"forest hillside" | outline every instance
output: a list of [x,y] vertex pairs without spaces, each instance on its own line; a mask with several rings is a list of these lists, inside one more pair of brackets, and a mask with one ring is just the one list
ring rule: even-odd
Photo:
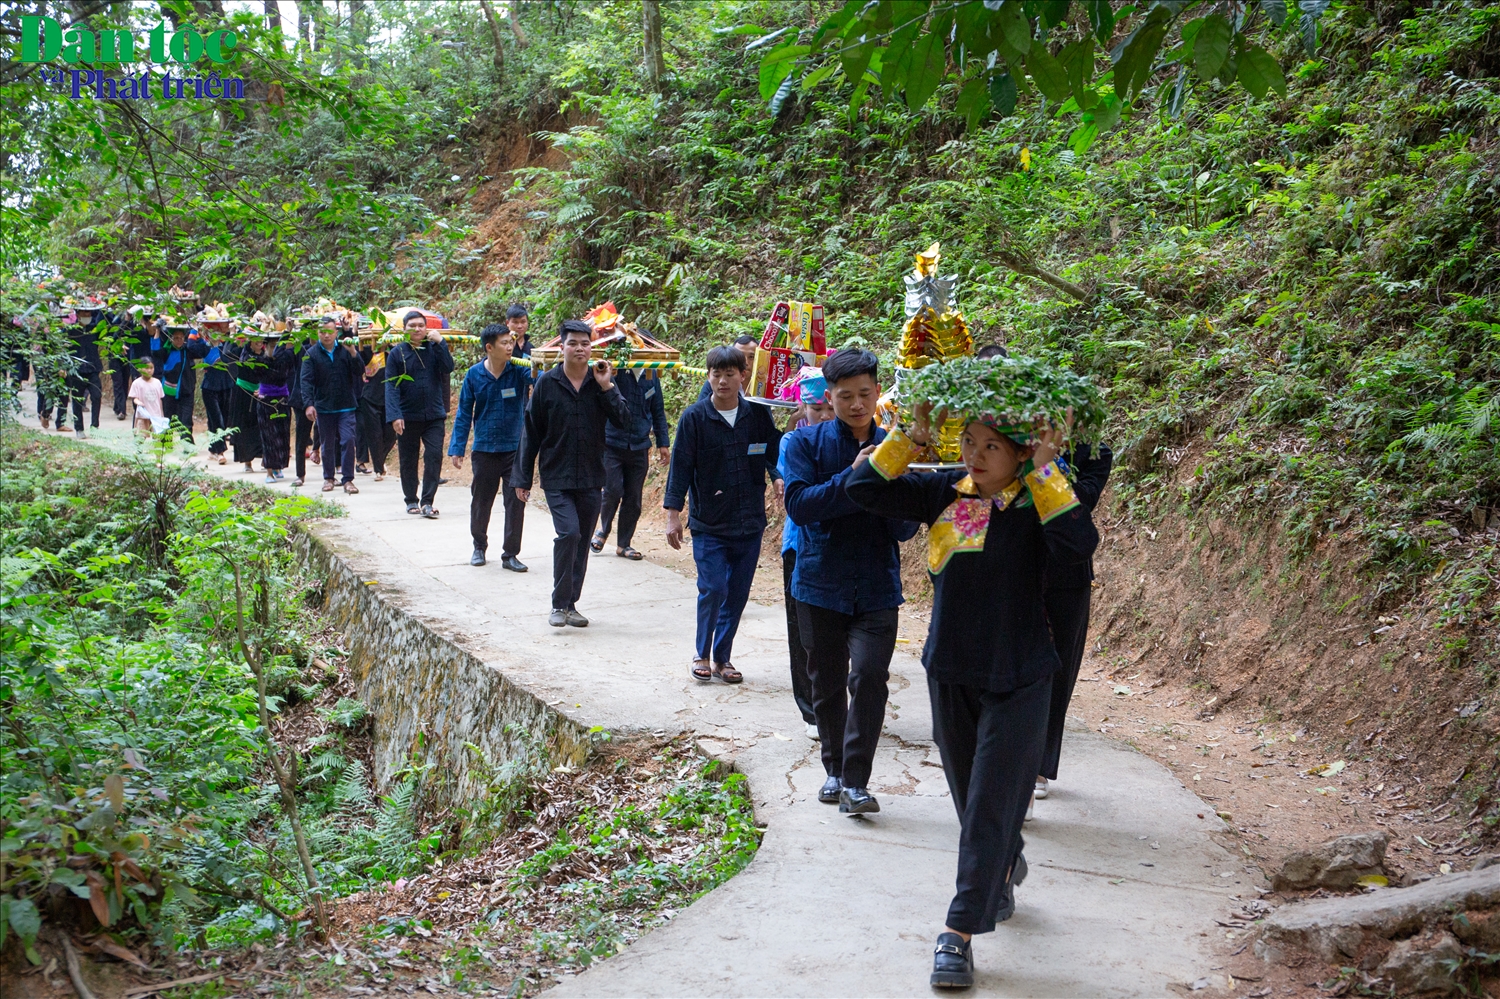
[[[284,312],[324,295],[356,309],[424,303],[476,330],[522,300],[543,332],[605,300],[689,356],[761,329],[776,300],[822,302],[831,347],[865,346],[893,365],[904,321],[902,280],[917,253],[936,241],[975,340],[1070,367],[1104,388],[1114,466],[1100,521],[1092,668],[1180,689],[1196,718],[1227,710],[1292,733],[1458,817],[1457,850],[1491,847],[1500,832],[1500,4],[1438,0],[1164,3],[845,3],[827,0],[229,2],[0,4],[11,38],[32,8],[80,24],[232,25],[245,42],[218,72],[246,79],[245,100],[149,101],[74,99],[12,51],[0,66],[0,312],[27,317],[66,287],[146,302],[176,284],[244,311]],[[14,670],[0,696],[35,708],[8,738],[7,842],[37,861],[5,883],[18,899],[53,875],[108,924],[130,918],[207,947],[311,920],[317,867],[331,896],[396,882],[580,786],[603,787],[615,770],[560,777],[536,766],[494,772],[497,812],[420,819],[424,771],[402,774],[403,798],[373,798],[364,761],[368,728],[341,667],[344,650],[285,545],[293,520],[328,511],[219,491],[126,465],[89,473],[83,457],[7,440],[4,534]],[[547,959],[588,964],[743,867],[758,842],[738,786],[673,746],[618,756],[660,763],[635,812],[583,814],[607,843],[652,809],[663,851],[717,836],[718,849],[614,868],[632,909],[568,894]],[[81,821],[90,800],[127,791],[83,771],[122,766],[111,726],[148,712],[154,748],[182,744],[183,772],[170,780],[130,769],[130,799],[153,836],[120,843],[154,878],[155,895],[78,872],[47,808]],[[255,548],[262,580],[263,663],[237,638],[235,555]],[[530,885],[557,887],[574,815],[549,814],[534,856],[506,858]],[[13,323],[0,336],[7,353],[65,352],[59,330]],[[60,680],[96,668],[95,643],[138,640],[95,685],[77,689]],[[132,525],[116,504],[168,494],[182,512]],[[853,41],[864,18],[888,41],[885,64]],[[669,416],[697,395],[697,378],[668,379]],[[313,775],[283,781],[274,736]],[[42,924],[34,909],[8,919],[31,947]],[[213,666],[196,679],[177,670],[185,647]],[[931,592],[914,569],[907,590],[918,610]],[[190,848],[198,813],[218,814]],[[817,49],[836,21],[842,49]]]

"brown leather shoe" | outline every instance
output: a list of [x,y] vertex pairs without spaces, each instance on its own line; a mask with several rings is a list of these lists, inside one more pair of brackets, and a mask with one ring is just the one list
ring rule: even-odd
[[323,483],[322,490],[324,492],[334,491],[335,486],[332,479],[325,479]]
[[354,482],[350,481],[343,484],[344,491],[348,494],[356,494],[360,491]]

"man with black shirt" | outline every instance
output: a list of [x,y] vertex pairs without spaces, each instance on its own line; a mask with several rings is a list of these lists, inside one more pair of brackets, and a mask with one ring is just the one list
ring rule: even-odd
[[[1050,780],[1057,779],[1061,746],[1067,711],[1076,682],[1085,650],[1090,611],[1093,565],[1091,557],[1088,561],[1055,565],[1049,562],[1044,581],[1044,596],[1049,626],[1062,667],[1053,675],[1046,742],[1034,793],[1036,799],[1047,798]],[[1112,466],[1112,452],[1106,445],[1081,443],[1064,453],[1060,463],[1071,466],[1078,476],[1073,486],[1077,497],[1090,520],[1106,485]]]
[[[77,321],[68,331],[72,341],[73,368],[66,379],[67,396],[72,408],[75,434],[80,439],[84,438],[84,407],[86,398],[91,402],[91,428],[98,429],[102,395],[101,371],[102,362],[98,340],[101,311],[85,307],[76,311]],[[66,414],[65,406],[60,402],[55,416],[58,430],[64,429]]]
[[223,432],[233,429],[232,408],[233,394],[237,389],[230,371],[229,362],[224,356],[222,343],[215,345],[210,338],[210,342],[220,353],[212,363],[205,362],[201,390],[209,435],[224,434],[209,444],[210,452],[220,465],[227,464],[228,434]]
[[555,528],[552,607],[548,623],[555,627],[586,627],[589,621],[576,610],[586,572],[589,553],[588,542],[598,518],[604,475],[605,423],[624,429],[629,427],[630,413],[612,377],[611,365],[604,359],[591,365],[592,325],[579,320],[566,320],[561,329],[563,363],[536,378],[524,425],[523,465],[517,477],[516,494],[526,502],[537,467]]
[[128,414],[128,392],[131,382],[136,376],[135,362],[147,353],[146,345],[147,339],[141,323],[142,306],[136,305],[121,313],[105,315],[113,329],[116,348],[111,354],[109,363],[112,385],[112,407],[118,421],[124,421]]
[[732,643],[750,591],[766,523],[764,494],[767,481],[777,482],[780,432],[751,418],[755,406],[739,394],[748,369],[743,353],[731,345],[712,349],[706,360],[712,392],[709,398],[687,407],[679,421],[676,450],[663,502],[668,513],[667,542],[679,550],[684,536],[681,515],[685,497],[690,496],[690,522],[698,586],[696,652],[691,674],[702,683],[717,678],[732,685],[744,679],[731,662]]
[[593,536],[590,547],[595,552],[601,551],[610,534],[617,510],[619,515],[616,551],[617,556],[639,561],[644,556],[632,546],[633,537],[642,509],[643,486],[649,469],[651,434],[655,435],[660,461],[665,465],[670,459],[670,441],[662,397],[662,382],[655,372],[633,372],[629,370],[616,372],[615,381],[631,413],[631,428],[626,432],[607,425],[604,463],[606,476],[599,527]]
[[318,343],[309,345],[302,361],[299,387],[307,418],[317,422],[322,444],[321,464],[324,475],[323,492],[333,491],[336,465],[342,474],[341,483],[346,493],[353,494],[359,491],[354,482],[357,400],[363,377],[363,364],[352,346],[339,344],[339,328],[335,318],[327,317],[320,329]]
[[515,340],[514,356],[530,359],[532,352],[533,346],[529,333],[529,314],[526,306],[518,302],[512,304],[507,308],[505,324],[512,334]]
[[867,789],[885,712],[889,666],[897,635],[901,593],[899,543],[915,535],[918,524],[869,514],[851,500],[844,489],[852,465],[861,451],[879,444],[886,435],[872,420],[880,393],[877,358],[868,351],[852,349],[835,353],[822,368],[836,419],[803,429],[785,440],[785,508],[800,530],[797,561],[793,572],[792,592],[798,603],[800,637],[806,649],[826,779],[818,800],[839,804],[841,813],[858,814],[879,811],[879,804]]
[[385,414],[385,372],[386,353],[372,348],[363,348],[360,353],[364,366],[364,380],[358,404],[358,418],[365,449],[373,467],[375,481],[384,481],[387,459],[397,440],[396,434]]
[[[388,351],[386,362],[386,414],[398,436],[398,454],[402,487],[408,513],[434,519],[439,515],[433,504],[441,475],[449,377],[454,367],[453,358],[439,330],[427,328],[426,318],[420,311],[411,310],[404,315],[403,324],[409,340]],[[418,469],[419,451],[421,456],[420,506],[418,502]]]

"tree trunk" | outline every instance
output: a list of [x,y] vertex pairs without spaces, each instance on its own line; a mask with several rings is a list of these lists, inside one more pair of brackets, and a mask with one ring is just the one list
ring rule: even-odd
[[501,30],[491,4],[489,0],[479,0],[481,8],[487,20],[490,30],[494,47],[494,61],[497,80],[503,80],[504,72],[504,56]]
[[320,0],[311,0],[307,8],[309,12],[312,43],[312,49],[316,52],[322,51],[327,40],[326,13]]
[[661,93],[663,77],[665,73],[659,0],[643,0],[642,5],[645,65],[648,78],[653,89]]
[[510,0],[507,4],[509,26],[515,38],[518,50],[524,50],[528,44],[528,40],[519,23],[519,10],[522,0]]
[[274,41],[278,50],[283,49],[283,34],[281,13],[278,0],[264,0],[264,7],[267,30],[274,35]]
[[366,64],[368,43],[370,34],[370,14],[366,7],[365,0],[350,0],[349,30],[350,46],[353,51],[353,59],[355,67],[364,68]]
[[296,0],[298,12],[297,31],[298,40],[304,45],[307,52],[312,50],[312,39],[311,20],[309,14],[310,0]]

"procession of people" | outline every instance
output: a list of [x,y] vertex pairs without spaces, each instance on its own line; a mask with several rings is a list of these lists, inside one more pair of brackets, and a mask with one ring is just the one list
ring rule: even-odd
[[[80,437],[99,425],[103,371],[111,371],[114,413],[145,437],[170,432],[193,441],[195,397],[201,392],[212,461],[263,473],[265,484],[305,483],[308,462],[320,467],[323,490],[358,494],[357,472],[382,476],[394,446],[406,513],[435,520],[445,452],[454,470],[470,469],[470,566],[487,566],[495,501],[500,499],[500,566],[517,574],[528,500],[539,483],[554,529],[549,625],[588,628],[581,606],[590,557],[614,539],[614,555],[633,561],[653,441],[667,473],[662,503],[668,546],[691,545],[699,592],[688,682],[739,685],[748,679],[731,657],[773,511],[785,515],[780,542],[793,709],[817,744],[825,778],[817,799],[854,818],[882,810],[870,781],[885,720],[903,593],[901,547],[924,530],[934,605],[923,655],[936,742],[960,826],[956,891],[936,943],[931,983],[960,989],[973,983],[972,937],[1011,917],[1027,870],[1022,826],[1059,774],[1063,724],[1086,644],[1096,530],[1091,517],[1110,476],[1111,453],[1101,442],[1076,440],[1074,418],[1103,421],[1076,375],[1056,395],[1074,391],[1079,409],[1040,415],[998,405],[978,411],[950,387],[955,377],[994,382],[999,399],[1013,382],[1054,377],[1043,363],[1013,358],[999,345],[889,372],[868,349],[821,350],[821,306],[770,325],[762,340],[747,336],[706,351],[704,388],[669,429],[656,362],[627,361],[635,330],[611,311],[560,322],[556,341],[533,350],[528,309],[518,303],[476,335],[480,357],[457,377],[445,319],[419,309],[397,310],[385,336],[365,338],[345,310],[304,318],[305,335],[285,321],[182,323],[133,311],[110,313],[89,299],[68,318],[74,362],[50,397],[38,379],[38,417]],[[948,344],[940,332],[953,316],[941,299],[911,311],[903,357]],[[934,288],[919,254],[919,292]]]

